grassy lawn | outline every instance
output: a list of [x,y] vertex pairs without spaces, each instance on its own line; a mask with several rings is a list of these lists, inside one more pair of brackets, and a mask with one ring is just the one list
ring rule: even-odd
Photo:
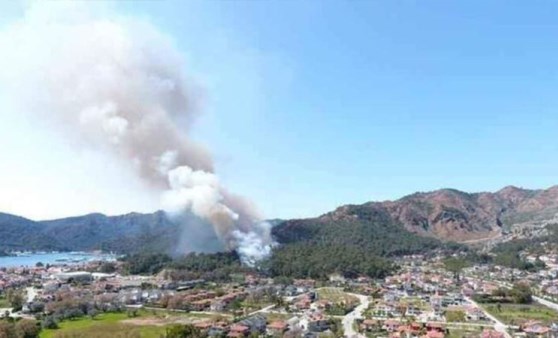
[[501,304],[501,311],[498,311],[497,306],[498,305],[488,304],[483,305],[486,310],[506,324],[518,324],[530,320],[534,320],[541,321],[546,324],[558,321],[558,312],[540,304],[534,303],[529,305],[513,304]]
[[136,326],[114,323],[106,323],[104,324],[98,324],[89,326],[85,326],[81,328],[66,328],[62,330],[57,330],[49,336],[41,334],[41,337],[66,338],[103,338],[107,337],[116,338],[158,338],[165,333],[165,328],[158,326]]
[[323,300],[327,300],[334,303],[340,303],[344,301],[347,303],[353,302],[358,304],[358,300],[357,298],[346,293],[339,288],[325,287],[326,288],[321,288],[317,290],[318,295],[318,299]]
[[431,310],[431,308],[430,304],[429,304],[418,297],[404,297],[406,298],[402,298],[400,302],[404,304],[416,306],[419,309],[423,311],[427,311]]
[[[123,338],[158,338],[165,333],[165,325],[155,325],[155,322],[160,323],[162,318],[172,318],[182,317],[186,319],[198,320],[204,318],[210,318],[210,316],[203,317],[202,315],[185,313],[160,312],[153,316],[153,311],[139,311],[138,316],[130,319],[126,313],[112,313],[100,314],[94,320],[89,317],[84,317],[79,319],[66,321],[59,323],[59,329],[53,330],[43,330],[40,335],[40,338],[72,338],[76,337],[85,338],[102,338],[106,337]],[[126,322],[132,320],[146,320],[146,324],[137,325]],[[168,323],[164,320],[163,323]]]
[[59,329],[55,330],[43,330],[40,335],[40,338],[50,338],[54,337],[59,333],[79,330],[80,331],[93,328],[96,329],[96,328],[117,325],[119,321],[129,318],[126,313],[107,313],[98,315],[94,320],[89,317],[84,317],[79,319],[66,321],[59,323]]
[[460,310],[456,311],[446,311],[445,315],[447,322],[465,322],[466,320],[466,315],[464,311],[458,311]]

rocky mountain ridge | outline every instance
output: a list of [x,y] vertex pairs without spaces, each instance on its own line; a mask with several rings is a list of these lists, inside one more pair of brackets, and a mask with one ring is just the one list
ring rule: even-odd
[[346,205],[338,208],[334,211],[321,216],[322,219],[338,220],[362,217],[363,210],[368,212],[374,210],[388,213],[394,221],[400,223],[409,231],[420,235],[432,237],[448,241],[464,242],[497,237],[510,232],[521,226],[543,225],[547,223],[556,221],[558,217],[558,185],[544,190],[532,190],[509,186],[496,192],[468,193],[452,189],[443,189],[430,192],[412,194],[395,201],[371,202],[360,205]]

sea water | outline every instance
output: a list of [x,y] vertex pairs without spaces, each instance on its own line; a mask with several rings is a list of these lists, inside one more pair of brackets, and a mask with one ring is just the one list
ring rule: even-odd
[[71,264],[76,264],[85,263],[91,261],[112,261],[116,259],[116,255],[108,254],[89,253],[81,252],[56,252],[54,253],[26,253],[13,256],[6,256],[0,257],[0,268],[5,267],[19,267],[23,266],[28,267],[32,267],[39,263],[54,265]]

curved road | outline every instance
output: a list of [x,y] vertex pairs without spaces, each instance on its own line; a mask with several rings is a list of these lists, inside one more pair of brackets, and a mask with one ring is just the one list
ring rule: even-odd
[[532,297],[535,301],[552,309],[556,311],[558,311],[558,304],[544,299],[536,296],[532,296]]
[[362,318],[362,313],[368,308],[369,304],[369,298],[366,296],[357,294],[349,293],[349,295],[359,298],[360,304],[354,310],[343,317],[342,322],[344,329],[344,333],[345,337],[352,338],[358,337],[359,338],[364,338],[365,336],[355,331],[353,326],[356,319]]

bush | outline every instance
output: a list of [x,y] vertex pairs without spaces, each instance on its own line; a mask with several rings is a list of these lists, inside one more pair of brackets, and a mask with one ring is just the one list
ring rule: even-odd
[[35,320],[28,320],[24,319],[17,322],[15,326],[15,330],[17,338],[33,338],[38,337],[40,330],[40,328]]
[[53,316],[48,316],[44,318],[41,324],[42,328],[45,329],[57,329],[59,328],[58,323]]

